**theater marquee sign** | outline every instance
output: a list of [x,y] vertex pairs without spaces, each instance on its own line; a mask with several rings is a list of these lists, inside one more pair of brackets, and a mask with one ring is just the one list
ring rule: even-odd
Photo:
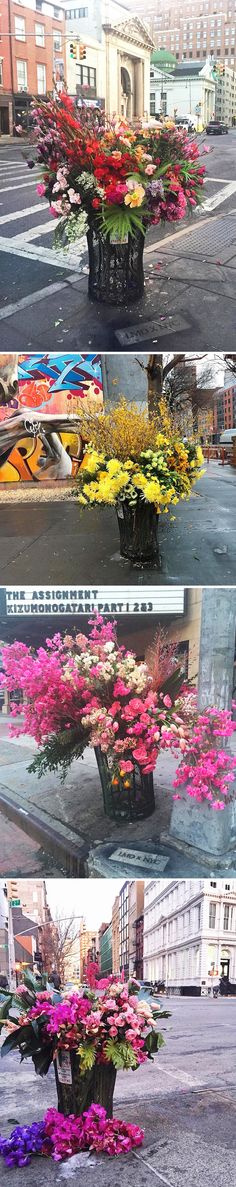
[[183,587],[177,587],[173,590],[166,587],[150,589],[150,587],[134,587],[70,586],[64,586],[21,587],[0,587],[0,613],[2,618],[6,618],[54,616],[65,616],[88,615],[94,612],[119,615],[126,614],[139,614],[146,613],[164,616],[182,615],[184,611],[185,591]]

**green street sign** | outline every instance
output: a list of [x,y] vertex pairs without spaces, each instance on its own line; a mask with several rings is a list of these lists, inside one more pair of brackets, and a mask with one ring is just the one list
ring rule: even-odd
[[12,899],[8,901],[10,902],[9,903],[10,907],[17,907],[21,906],[21,904],[20,899]]

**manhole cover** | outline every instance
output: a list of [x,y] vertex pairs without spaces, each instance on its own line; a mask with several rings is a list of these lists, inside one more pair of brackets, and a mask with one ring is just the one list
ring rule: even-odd
[[[204,226],[197,228],[185,236],[180,236],[173,248],[173,241],[170,247],[171,253],[183,255],[197,254],[204,255],[204,254],[215,255],[217,250],[217,256],[220,248],[228,247],[236,241],[236,217],[225,217],[208,223]],[[165,245],[165,250],[169,250],[167,241]]]

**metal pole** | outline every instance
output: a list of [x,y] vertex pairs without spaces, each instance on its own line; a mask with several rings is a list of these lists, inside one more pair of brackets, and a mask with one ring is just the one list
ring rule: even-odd
[[15,959],[15,946],[13,924],[12,908],[8,899],[8,948],[9,970],[9,987],[11,990],[16,988],[17,980],[16,982]]

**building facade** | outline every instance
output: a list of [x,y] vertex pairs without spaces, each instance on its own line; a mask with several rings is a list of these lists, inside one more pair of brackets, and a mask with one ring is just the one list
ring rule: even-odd
[[164,115],[174,119],[179,116],[191,119],[197,131],[201,131],[215,113],[216,82],[213,76],[212,64],[209,58],[206,62],[196,60],[177,63],[170,71],[162,70],[158,64],[159,55],[154,51],[151,62],[150,77],[150,112],[152,116]]
[[[77,97],[78,105],[82,102],[89,106],[94,103],[101,108],[105,107],[108,118],[115,115],[133,120],[149,116],[150,59],[153,43],[146,27],[138,20],[127,12],[124,20],[125,8],[114,4],[110,7],[97,3],[98,15],[94,24],[91,15],[92,4],[86,8],[88,15],[85,19],[79,15],[84,10],[65,7],[67,55],[66,75],[69,94]],[[75,57],[71,56],[71,43],[75,45]]]
[[195,880],[153,880],[146,884],[144,902],[144,978],[151,981],[163,980],[170,992],[178,991],[184,993],[189,991],[197,994],[206,992],[224,976],[229,982],[236,983],[236,878],[227,881],[223,879]]
[[222,389],[214,403],[214,440],[219,442],[220,435],[227,429],[236,428],[236,384],[232,383],[232,375],[231,377],[231,384]]
[[215,59],[226,60],[229,65],[235,67],[236,61],[236,12],[234,3],[230,0],[200,0],[194,0],[194,5],[188,0],[159,0],[157,5],[154,0],[128,0],[130,10],[134,12],[142,19],[146,21],[156,45],[172,52],[180,62],[184,59],[205,59],[211,56]]
[[27,0],[23,3],[19,0],[2,0],[1,8],[0,29],[1,41],[4,52],[0,61],[0,132],[12,133],[14,123],[28,124],[31,98],[43,97],[48,92],[60,88],[60,83],[65,77],[65,14],[61,5],[57,6],[47,0]]
[[119,954],[120,970],[126,979],[129,974],[129,881],[126,881],[121,889],[119,897],[119,931],[120,949]]
[[79,954],[80,958],[79,962],[80,966],[80,978],[82,982],[86,977],[86,968],[88,960],[95,961],[97,960],[98,946],[97,935],[95,931],[87,930],[85,920],[83,922],[80,933],[80,950]]
[[[137,976],[137,919],[143,914],[144,906],[144,881],[140,880],[133,880],[129,882],[128,895],[128,926],[129,948],[129,974]],[[140,951],[139,953],[139,963],[140,961]]]
[[109,976],[112,972],[112,922],[111,924],[106,925],[100,937],[99,947],[100,963],[100,970],[103,977]]
[[8,899],[19,899],[22,910],[25,916],[29,915],[39,926],[45,924],[50,918],[50,913],[47,902],[46,888],[45,881],[41,879],[27,880],[29,879],[12,879],[7,881],[7,887]]
[[120,971],[120,926],[119,895],[117,895],[114,901],[112,909],[112,970],[113,974],[118,974]]
[[229,127],[235,124],[236,114],[236,73],[233,67],[231,67],[224,63],[223,72],[217,77],[215,97],[215,117],[216,119],[226,123]]

